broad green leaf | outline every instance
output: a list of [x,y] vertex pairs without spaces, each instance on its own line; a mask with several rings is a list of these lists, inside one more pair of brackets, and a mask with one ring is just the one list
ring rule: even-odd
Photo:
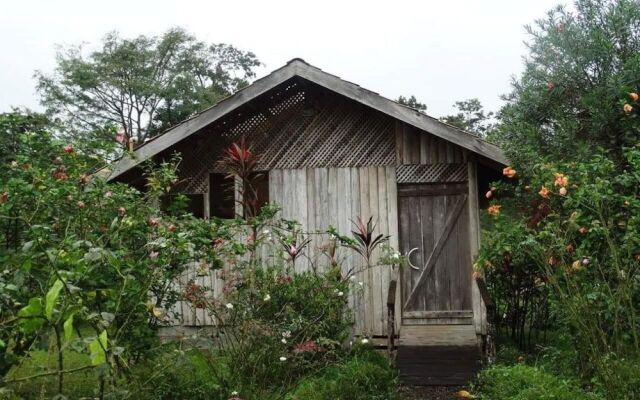
[[32,333],[36,331],[41,328],[44,322],[42,311],[42,299],[38,297],[29,299],[28,305],[19,310],[18,315],[20,317],[26,317],[20,320],[20,325],[23,330],[28,333]]
[[0,340],[0,349],[6,347],[6,346],[5,342],[1,339]]
[[58,298],[61,290],[63,286],[63,282],[58,279],[54,283],[47,293],[45,300],[45,316],[49,319],[51,319],[55,305]]
[[71,339],[73,335],[73,322],[74,314],[71,314],[65,321],[63,325],[64,333],[65,340],[67,341]]
[[92,365],[100,365],[106,363],[106,356],[105,351],[107,348],[107,333],[105,329],[102,333],[91,342],[89,344],[90,356]]

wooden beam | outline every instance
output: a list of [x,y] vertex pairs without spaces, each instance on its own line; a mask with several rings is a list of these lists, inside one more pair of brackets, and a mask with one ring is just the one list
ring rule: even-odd
[[473,310],[443,310],[441,311],[405,311],[402,315],[403,319],[408,318],[433,319],[444,318],[473,318]]
[[406,308],[413,301],[417,294],[418,290],[422,285],[433,269],[454,227],[459,216],[464,208],[467,199],[467,195],[460,197],[446,219],[445,229],[440,237],[437,241],[432,252],[424,266],[420,275],[416,283],[404,304],[403,308]]

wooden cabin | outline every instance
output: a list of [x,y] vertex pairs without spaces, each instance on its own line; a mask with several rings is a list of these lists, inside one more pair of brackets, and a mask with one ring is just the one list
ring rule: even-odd
[[[295,59],[265,77],[135,149],[133,156],[122,158],[113,168],[109,180],[139,184],[142,176],[140,164],[149,159],[161,160],[178,151],[184,157],[179,172],[185,183],[180,190],[190,198],[194,214],[207,218],[233,216],[235,203],[226,201],[222,190],[223,174],[216,162],[230,142],[244,135],[260,155],[258,170],[265,171],[262,194],[282,206],[282,217],[299,221],[307,232],[324,231],[330,224],[345,233],[350,231],[352,219],[374,217],[380,232],[391,235],[390,244],[409,258],[408,266],[400,271],[396,291],[389,292],[394,276],[391,268],[375,267],[359,274],[355,279],[364,283],[364,293],[350,300],[355,316],[354,334],[378,339],[399,337],[397,360],[403,380],[419,384],[460,384],[477,368],[481,340],[487,332],[486,308],[478,286],[472,276],[472,260],[479,246],[479,193],[507,162],[500,149],[476,136],[318,69],[299,59]],[[205,326],[211,323],[202,310],[193,310],[182,304],[182,326]],[[308,260],[296,266],[303,271],[313,262],[322,263],[317,247],[322,243],[323,237],[315,235]],[[222,285],[213,273],[204,277],[191,277],[216,292]],[[361,261],[349,255],[344,261],[346,269]]]

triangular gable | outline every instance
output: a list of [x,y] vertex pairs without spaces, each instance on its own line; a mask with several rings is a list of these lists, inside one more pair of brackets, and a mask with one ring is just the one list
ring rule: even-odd
[[114,179],[131,169],[202,129],[248,102],[262,95],[279,85],[296,76],[314,83],[325,88],[443,139],[503,165],[509,163],[500,148],[479,138],[472,134],[442,122],[421,112],[400,104],[338,77],[327,73],[299,59],[294,59],[287,64],[232,95],[222,100],[213,106],[175,126],[164,133],[143,144],[135,150],[133,155],[126,155],[117,162],[108,179]]

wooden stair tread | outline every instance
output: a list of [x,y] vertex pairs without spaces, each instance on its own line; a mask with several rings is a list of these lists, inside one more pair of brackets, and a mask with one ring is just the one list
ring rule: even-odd
[[444,386],[453,385],[465,385],[474,379],[481,366],[480,352],[477,346],[399,346],[397,355],[396,364],[398,368],[400,380],[405,384],[418,385],[440,385]]
[[473,325],[403,325],[400,330],[399,335],[399,346],[477,346],[477,339],[475,329]]

